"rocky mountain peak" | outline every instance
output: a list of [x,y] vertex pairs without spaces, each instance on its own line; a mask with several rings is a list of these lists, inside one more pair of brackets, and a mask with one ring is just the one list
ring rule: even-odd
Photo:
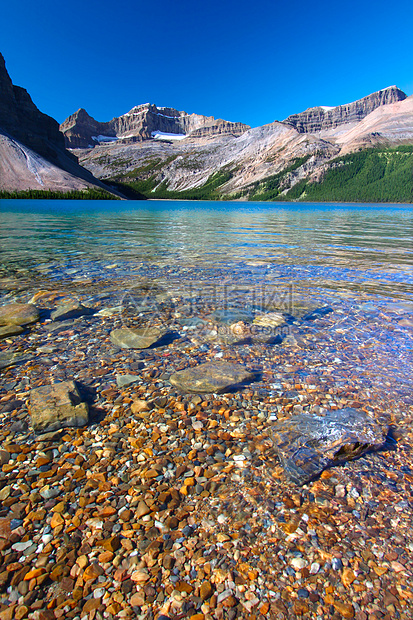
[[56,148],[64,150],[64,139],[59,130],[59,125],[53,118],[40,112],[25,89],[13,84],[6,68],[4,57],[0,54],[0,128],[16,139],[51,161],[56,161]]
[[371,94],[361,99],[351,103],[333,107],[327,106],[319,106],[310,108],[300,113],[289,116],[283,122],[293,127],[300,133],[312,133],[326,131],[347,123],[359,122],[378,107],[405,100],[407,95],[395,86],[391,86]]
[[146,103],[134,107],[128,112],[107,122],[98,122],[82,108],[67,118],[60,127],[65,137],[66,147],[71,148],[90,148],[99,144],[111,142],[116,140],[124,144],[155,139],[167,140],[182,139],[186,137],[208,137],[226,134],[234,136],[240,136],[251,127],[241,123],[236,123],[196,114],[191,114],[168,107],[158,107],[154,104]]
[[[54,119],[40,111],[33,102],[26,89],[14,85],[7,71],[4,58],[0,53],[0,190],[15,191],[31,189],[40,190],[67,191],[92,187],[104,187],[91,173],[79,166],[76,157],[65,149],[64,135],[59,131],[59,125]],[[79,118],[88,114],[84,111],[78,110]]]

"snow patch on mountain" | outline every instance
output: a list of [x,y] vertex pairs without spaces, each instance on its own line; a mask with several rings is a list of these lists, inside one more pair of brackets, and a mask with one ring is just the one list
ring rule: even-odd
[[154,131],[152,132],[151,133],[153,139],[160,140],[164,139],[171,140],[182,140],[186,138],[187,137],[185,134],[181,134],[169,133],[158,131]]

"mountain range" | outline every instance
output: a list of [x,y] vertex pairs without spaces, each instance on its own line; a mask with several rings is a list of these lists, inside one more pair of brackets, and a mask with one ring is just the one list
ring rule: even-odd
[[393,85],[349,104],[332,107],[317,106],[260,127],[252,128],[245,124],[181,111],[148,103],[136,106],[126,114],[106,122],[97,121],[82,108],[67,118],[59,127],[55,121],[38,110],[25,90],[12,84],[0,54],[0,190],[45,189],[65,191],[95,187],[130,197],[259,200],[348,200],[413,202],[413,99]]

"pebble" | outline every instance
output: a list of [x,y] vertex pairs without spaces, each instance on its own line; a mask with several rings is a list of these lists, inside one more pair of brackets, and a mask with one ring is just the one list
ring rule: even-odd
[[291,565],[294,569],[299,570],[300,570],[306,566],[307,564],[307,562],[302,558],[293,558],[291,561]]
[[116,382],[118,387],[120,388],[127,387],[132,384],[136,382],[140,378],[136,375],[133,375],[129,374],[121,375],[117,374],[116,377]]

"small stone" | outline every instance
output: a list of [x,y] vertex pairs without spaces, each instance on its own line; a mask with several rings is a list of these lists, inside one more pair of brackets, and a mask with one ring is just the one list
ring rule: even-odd
[[162,562],[163,567],[167,570],[172,570],[173,567],[175,563],[175,558],[167,554],[167,555],[164,556]]
[[44,534],[42,537],[42,542],[46,545],[53,540],[53,535],[51,534]]
[[131,412],[134,414],[138,414],[142,412],[143,411],[147,411],[149,410],[149,406],[146,400],[136,399],[132,402],[131,407]]
[[211,584],[209,581],[205,581],[201,584],[200,589],[200,598],[205,601],[209,599],[212,595],[214,590],[213,589]]
[[14,612],[14,616],[15,620],[22,620],[27,617],[27,616],[29,612],[29,608],[25,605],[19,605],[15,610]]
[[66,506],[66,502],[64,501],[62,501],[58,503],[52,508],[52,512],[55,513],[61,513],[65,512]]
[[52,581],[58,581],[62,578],[63,572],[63,566],[60,564],[59,564],[54,567],[49,576]]
[[106,592],[106,589],[104,588],[96,588],[93,592],[93,597],[96,599],[102,599]]
[[354,618],[354,614],[355,614],[353,605],[349,603],[342,603],[339,601],[334,601],[333,604],[334,608],[341,614],[343,618],[348,619],[350,619]]
[[316,562],[313,562],[311,565],[310,570],[310,574],[317,574],[320,568],[320,564]]
[[131,577],[130,577],[132,581],[139,583],[143,583],[149,580],[150,576],[147,570],[145,569],[141,569],[132,573]]
[[11,529],[12,529],[11,525],[11,520],[6,518],[0,518],[0,538],[6,538],[6,539],[10,538],[11,534]]
[[9,497],[11,492],[12,487],[9,485],[7,485],[1,489],[0,494],[0,501],[3,501]]
[[136,518],[138,519],[151,513],[151,510],[143,500],[141,500],[138,505],[136,511]]
[[307,565],[306,561],[302,558],[294,558],[291,560],[291,564],[294,569],[298,571],[305,567]]
[[343,585],[348,588],[351,584],[355,581],[356,577],[354,573],[351,569],[347,568],[344,568],[342,572],[341,578],[342,580]]
[[16,543],[12,545],[12,549],[19,552],[22,552],[29,548],[32,544],[32,542],[31,541],[28,541],[24,542]]
[[45,569],[43,568],[35,568],[26,573],[25,577],[24,578],[25,581],[29,581],[34,578],[36,578],[40,576],[45,573]]
[[94,580],[98,577],[103,574],[104,571],[100,565],[96,563],[94,563],[88,566],[87,566],[83,573],[83,579],[86,581],[90,580]]
[[8,463],[10,459],[10,454],[7,450],[1,449],[0,450],[0,465],[3,465]]
[[64,523],[65,522],[63,517],[58,513],[54,513],[51,519],[50,525],[53,529],[57,527],[62,526]]
[[10,605],[9,607],[0,612],[0,620],[14,620],[15,616],[15,613],[16,605]]
[[132,595],[131,600],[130,598],[130,603],[133,607],[136,606],[141,607],[145,602],[145,595],[143,591],[139,591]]
[[399,562],[395,561],[392,561],[391,563],[391,567],[396,573],[403,572],[406,570],[404,566]]
[[115,552],[120,546],[120,540],[119,536],[116,536],[116,535],[102,541],[99,541],[98,544],[108,551]]
[[84,605],[82,609],[83,614],[87,614],[90,612],[96,609],[100,606],[100,600],[94,599],[96,598],[92,598],[88,600],[87,600]]
[[331,563],[333,570],[342,570],[340,569],[344,567],[340,558],[333,558],[331,562]]
[[232,596],[232,591],[231,589],[227,589],[222,592],[219,593],[217,597],[217,603],[219,604],[221,603],[231,596]]
[[139,378],[139,376],[135,375],[127,374],[123,375],[117,374],[116,377],[116,382],[118,387],[121,388],[126,387],[136,382]]

